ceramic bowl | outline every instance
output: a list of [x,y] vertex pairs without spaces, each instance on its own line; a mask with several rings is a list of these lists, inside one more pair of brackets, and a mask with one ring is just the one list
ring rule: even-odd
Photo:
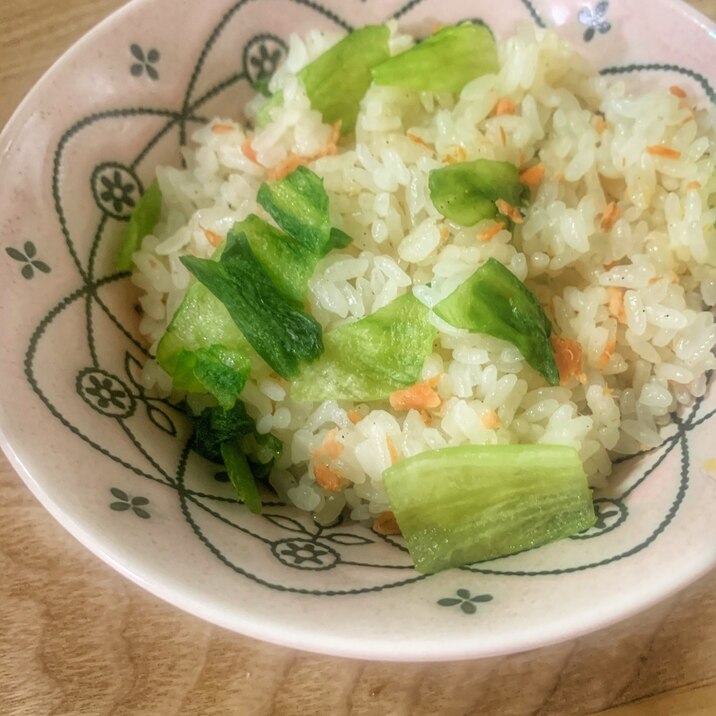
[[136,297],[127,278],[113,272],[113,256],[134,199],[151,180],[156,164],[179,162],[179,147],[200,123],[216,114],[237,116],[255,81],[270,72],[285,54],[288,35],[315,27],[345,29],[394,17],[413,31],[468,18],[480,18],[502,37],[521,21],[555,28],[606,73],[629,80],[686,85],[705,105],[716,101],[707,73],[716,65],[715,26],[682,4],[668,0],[598,2],[590,0],[410,0],[211,0],[135,0],[97,27],[55,65],[20,107],[0,138],[0,314],[2,322],[0,412],[3,445],[15,468],[44,506],[83,544],[127,577],[176,606],[229,629],[296,648],[361,658],[431,660],[477,657],[522,650],[573,637],[632,614],[691,582],[716,564],[715,393],[713,389],[666,432],[661,447],[620,463],[609,489],[596,498],[597,525],[586,533],[533,551],[427,577],[415,572],[401,542],[347,522],[323,530],[293,509],[270,503],[262,517],[251,514],[233,500],[230,487],[187,447],[188,427],[180,411],[144,391],[138,378],[145,353],[137,332]]

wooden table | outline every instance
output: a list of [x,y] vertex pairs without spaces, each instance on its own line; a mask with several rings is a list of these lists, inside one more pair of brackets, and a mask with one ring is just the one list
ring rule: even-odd
[[[71,538],[40,506],[0,456],[0,715],[129,714],[336,715],[503,714],[507,715],[608,714],[612,716],[681,716],[716,714],[716,571],[674,598],[626,622],[578,640],[524,654],[478,661],[432,665],[364,663],[296,652],[251,640],[203,623],[154,598],[112,571]],[[120,4],[122,0],[0,0],[0,126],[49,64],[79,36]],[[693,0],[692,4],[716,18],[716,0]]]

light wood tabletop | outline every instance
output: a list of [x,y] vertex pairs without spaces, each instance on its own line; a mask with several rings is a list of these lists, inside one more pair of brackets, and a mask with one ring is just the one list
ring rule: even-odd
[[[35,500],[4,458],[0,460],[0,716],[59,714],[141,714],[336,715],[501,714],[512,715],[609,714],[613,716],[684,716],[716,714],[716,571],[666,602],[630,620],[574,641],[509,657],[445,664],[382,664],[311,655],[261,643],[209,625],[162,602],[116,574],[68,535]],[[4,125],[17,104],[43,72],[75,39],[121,4],[123,0],[0,0],[0,126]],[[716,18],[716,0],[692,0],[693,6]]]

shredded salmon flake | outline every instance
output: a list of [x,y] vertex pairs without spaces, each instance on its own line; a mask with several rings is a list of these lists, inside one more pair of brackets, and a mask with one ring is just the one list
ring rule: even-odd
[[662,145],[652,145],[647,148],[647,152],[652,155],[670,159],[679,159],[681,156],[681,152],[672,148]]
[[454,164],[460,162],[465,161],[467,157],[467,154],[464,148],[458,147],[455,151],[450,154],[446,156],[444,161],[449,164]]
[[211,131],[216,134],[226,134],[235,131],[235,127],[231,125],[225,124],[215,124],[211,126]]
[[202,228],[204,235],[211,245],[216,248],[223,242],[223,237],[216,233],[203,227]]
[[340,135],[341,122],[339,121],[333,125],[331,136],[325,146],[314,154],[305,156],[301,155],[291,154],[282,162],[276,166],[268,170],[267,175],[270,180],[275,181],[283,178],[301,166],[306,166],[312,162],[323,157],[336,155],[338,151],[337,145]]
[[702,185],[699,181],[692,181],[687,184],[687,190],[696,190],[700,189]]
[[612,286],[607,287],[608,303],[608,309],[611,316],[615,318],[620,324],[626,324],[626,317],[624,305],[624,295],[625,291],[623,288]]
[[431,32],[434,34],[438,32],[443,28],[443,24],[438,22],[433,27]]
[[504,127],[500,126],[499,130],[500,130],[501,141],[502,141],[503,146],[507,146],[507,136]]
[[338,433],[338,428],[334,428],[327,433],[321,444],[316,450],[311,453],[311,457],[315,460],[326,462],[337,459],[342,453],[344,448],[343,444],[337,441],[336,436]]
[[434,376],[434,377],[403,390],[398,390],[392,393],[389,397],[389,401],[394,410],[406,410],[415,409],[420,411],[438,408],[441,404],[441,400],[435,389],[442,376]]
[[600,356],[599,361],[599,366],[600,370],[604,370],[608,364],[613,354],[616,347],[616,338],[613,337],[608,339],[604,350]]
[[604,387],[603,388],[603,394],[607,397],[612,397],[613,393],[614,392],[612,388],[606,386]]
[[566,384],[572,377],[579,376],[582,372],[582,348],[580,343],[574,340],[562,338],[553,334],[550,339],[554,354],[556,364],[559,372],[560,380],[560,384]]
[[517,107],[514,101],[508,98],[500,98],[497,102],[494,109],[494,116],[514,115],[517,111]]
[[397,449],[394,442],[389,434],[386,438],[386,442],[392,465],[398,461],[399,457]]
[[486,242],[490,240],[497,234],[505,228],[505,222],[496,222],[494,225],[484,230],[477,235],[477,239],[482,242]]
[[616,266],[620,265],[621,261],[622,260],[616,260],[604,265],[604,268],[607,272]]
[[607,128],[607,123],[605,119],[602,115],[597,115],[595,119],[595,129],[600,136]]
[[493,410],[489,410],[481,416],[481,421],[484,428],[489,429],[496,429],[500,428],[501,424],[500,418],[497,413]]
[[441,226],[439,230],[440,236],[440,243],[443,244],[448,240],[450,232],[449,228],[445,226]]
[[655,276],[651,278],[648,280],[649,285],[652,285],[659,282],[664,277],[660,276]]
[[543,181],[545,174],[545,169],[542,164],[538,164],[523,170],[520,174],[520,181],[529,186],[538,186]]
[[339,472],[320,463],[314,463],[313,469],[316,482],[328,492],[339,492],[348,482]]
[[426,426],[431,426],[432,422],[431,418],[427,410],[422,410],[420,411],[420,415],[423,422]]
[[682,126],[692,121],[695,121],[695,118],[693,114],[689,114],[682,122]]
[[244,142],[242,146],[242,152],[248,159],[254,163],[258,164],[257,155],[255,151],[252,146],[251,139],[249,136]]
[[392,511],[385,511],[378,514],[373,520],[372,529],[377,533],[385,536],[400,535],[401,532],[394,514]]
[[518,208],[512,206],[506,201],[502,199],[498,199],[495,203],[498,210],[501,214],[508,217],[516,224],[522,224],[524,221],[522,214]]
[[347,415],[352,424],[356,424],[363,420],[365,416],[357,410],[347,410]]
[[432,145],[419,136],[412,133],[407,133],[407,136],[410,141],[414,143],[429,149],[432,150],[434,149],[433,145]]
[[670,93],[675,96],[682,99],[687,97],[687,93],[680,87],[676,85],[674,85],[669,88]]
[[616,202],[612,201],[606,206],[602,215],[601,228],[608,231],[612,228],[620,216],[621,214]]

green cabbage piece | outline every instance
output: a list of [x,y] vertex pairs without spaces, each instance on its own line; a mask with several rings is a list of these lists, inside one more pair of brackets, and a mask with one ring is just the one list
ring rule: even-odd
[[445,27],[411,48],[389,59],[373,68],[372,75],[376,84],[396,86],[421,91],[457,93],[461,91],[466,84],[476,78],[486,74],[493,74],[499,72],[499,63],[495,41],[489,29],[483,25],[467,22],[462,24]]
[[360,401],[384,399],[396,390],[411,386],[419,380],[424,362],[432,351],[436,331],[429,321],[429,310],[411,294],[406,294],[372,314],[356,322],[334,328],[324,336],[325,352],[315,363],[305,366],[291,386],[291,396],[298,401],[327,400],[351,400]]
[[579,533],[593,526],[596,522],[590,488],[577,451],[571,447],[555,445],[469,445],[428,451],[398,462],[383,473],[383,481],[393,511],[417,570],[426,573],[496,558],[532,548]]
[[162,194],[156,179],[146,190],[131,214],[116,261],[116,270],[121,271],[129,271],[133,265],[132,257],[135,252],[139,250],[145,237],[153,232],[160,217]]
[[434,314],[453,326],[477,333],[484,333],[509,342],[518,348],[528,364],[542,375],[550,385],[559,385],[559,373],[550,341],[551,323],[534,295],[516,276],[498,261],[491,258],[453,292],[434,307]]
[[462,226],[472,226],[482,220],[496,217],[499,213],[495,202],[501,198],[514,207],[519,207],[523,202],[526,195],[526,189],[519,179],[519,173],[516,166],[508,162],[479,159],[474,161],[461,162],[430,171],[429,177],[429,188],[432,202],[436,208],[445,218]]

